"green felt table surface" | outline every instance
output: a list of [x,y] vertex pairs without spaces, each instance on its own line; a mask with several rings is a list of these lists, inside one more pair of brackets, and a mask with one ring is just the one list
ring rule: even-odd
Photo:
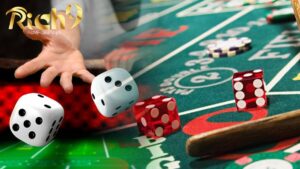
[[[136,56],[132,61],[132,74],[140,87],[144,89],[141,94],[141,100],[155,95],[162,94],[176,98],[180,114],[182,129],[174,134],[157,140],[153,140],[140,135],[135,123],[113,129],[103,133],[95,133],[91,136],[79,138],[73,138],[63,137],[64,133],[60,133],[59,137],[45,147],[39,148],[29,146],[14,139],[0,139],[0,169],[51,168],[107,168],[154,169],[166,168],[173,169],[179,168],[186,169],[219,169],[228,168],[279,169],[300,168],[299,144],[300,138],[298,137],[270,144],[251,147],[219,157],[207,159],[200,159],[189,157],[185,150],[185,142],[191,135],[184,130],[195,120],[199,121],[195,127],[199,132],[203,132],[256,119],[283,113],[300,108],[300,76],[299,53],[300,45],[299,32],[295,22],[272,24],[266,23],[265,16],[274,9],[286,8],[292,6],[288,0],[282,0],[270,5],[254,5],[232,8],[226,7],[226,1],[200,0],[164,0],[144,0],[141,7],[140,20],[139,26],[134,30],[118,37],[115,41],[124,46],[136,48]],[[232,74],[236,72],[255,69],[263,68],[269,104],[267,108],[257,111],[236,113],[231,81]],[[252,39],[252,49],[235,57],[215,59],[206,56],[205,46],[216,39],[230,37],[248,37]]]

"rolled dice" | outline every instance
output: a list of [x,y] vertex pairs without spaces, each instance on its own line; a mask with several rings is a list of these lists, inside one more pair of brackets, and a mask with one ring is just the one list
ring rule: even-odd
[[267,104],[267,100],[263,76],[263,70],[259,69],[255,70],[254,70],[242,72],[238,72],[233,75],[232,83],[233,87],[233,91],[236,105],[238,111],[243,111],[248,109],[259,108],[265,107]]
[[125,69],[116,68],[105,72],[97,76],[93,81],[91,87],[91,94],[94,102],[98,110],[103,116],[108,117],[113,117],[127,109],[129,109],[137,100],[139,95],[138,92],[138,88],[133,78]]
[[176,100],[173,98],[169,98],[165,96],[155,96],[151,98],[137,103],[133,106],[133,110],[140,132],[148,137],[157,138],[164,136],[166,136],[180,129],[180,119],[178,113],[178,109],[176,104]]
[[22,96],[17,102],[13,110],[10,120],[10,129],[14,135],[20,140],[30,145],[35,146],[43,146],[47,144],[54,138],[58,131],[64,117],[64,111],[62,106],[56,101],[41,94],[36,93],[27,94]]

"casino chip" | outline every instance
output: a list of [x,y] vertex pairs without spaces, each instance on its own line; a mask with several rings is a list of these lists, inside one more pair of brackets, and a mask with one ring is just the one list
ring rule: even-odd
[[278,10],[274,10],[269,14],[266,16],[267,21],[270,23],[288,22],[295,21],[295,18],[293,8],[289,7],[287,8],[280,9]]
[[240,7],[244,6],[244,4],[243,0],[233,0],[229,1],[228,3],[226,3],[225,7],[229,8]]
[[300,164],[299,162],[300,160],[300,155],[297,153],[292,154],[283,152],[282,151],[278,151],[278,152],[265,153],[261,153],[250,156],[243,157],[239,159],[238,159],[227,166],[226,169],[294,169],[299,168]]
[[251,45],[252,41],[251,39],[246,37],[241,37],[243,38],[230,38],[227,40],[220,40],[215,42],[217,43],[210,44],[207,46],[207,50],[210,52],[222,52],[235,51],[240,50],[245,47]]
[[208,52],[208,56],[214,58],[230,57],[232,57],[242,53],[249,50],[252,47],[248,46],[246,46],[238,50],[229,51],[225,52]]
[[266,4],[266,5],[275,3],[277,0],[244,0],[245,5],[255,5]]
[[252,40],[251,39],[246,37],[241,37],[243,38],[231,38],[227,40],[221,40],[217,41],[214,43],[207,45],[207,53],[209,57],[217,58],[226,57],[232,57],[244,52],[250,49],[251,47]]
[[254,5],[267,4],[265,5],[269,4],[272,4],[276,2],[278,0],[230,0],[232,1],[228,1],[225,5],[225,7],[230,8],[241,7],[250,5]]

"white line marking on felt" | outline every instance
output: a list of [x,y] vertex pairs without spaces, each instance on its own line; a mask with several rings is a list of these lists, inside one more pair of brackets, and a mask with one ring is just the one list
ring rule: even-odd
[[266,87],[266,91],[268,92],[272,90],[272,89],[284,76],[296,63],[300,60],[300,53],[299,53],[291,60],[290,61],[283,69],[282,68]]
[[31,159],[34,159],[36,157],[43,151],[51,145],[54,141],[51,142],[47,145],[41,149],[33,155],[32,154]]
[[191,1],[185,0],[187,1],[182,1],[182,2],[176,5],[162,11],[158,13],[156,13],[158,14],[148,19],[140,20],[138,24],[138,26],[141,26],[142,25],[150,22],[157,19],[169,14],[181,8],[186,6],[187,5],[191,4],[191,3],[195,1],[193,0],[189,0]]
[[274,7],[278,7],[287,5],[291,5],[291,2],[289,1],[285,1],[283,2],[279,2],[271,4],[259,4],[253,5],[256,9],[263,8]]
[[[140,71],[133,75],[135,79],[149,71],[165,61],[169,59],[201,40],[214,33],[220,29],[231,23],[250,12],[254,9],[253,7],[249,7],[224,21],[218,25],[197,37],[192,40],[168,54],[160,59],[149,65]],[[201,111],[226,105],[234,103],[234,100],[229,100],[231,101],[227,101],[207,106],[194,109],[179,113],[180,117],[181,116],[193,113],[199,111]],[[136,123],[126,125],[101,132],[97,133],[98,134],[103,134],[110,133],[133,127],[137,125]]]
[[[192,6],[181,11],[176,14],[176,17],[183,17],[196,16],[200,16],[198,15],[200,14],[196,12],[192,12],[190,11],[196,10],[208,4],[209,3],[214,3],[213,1],[215,0],[204,0],[200,2],[196,4],[195,4]],[[209,13],[205,11],[206,12],[201,13],[200,15],[205,15],[210,14],[215,12],[212,10],[210,11],[209,12]],[[240,10],[240,8],[238,9],[234,9],[235,11]],[[220,12],[224,12],[222,11],[217,11]]]
[[68,165],[64,168],[66,169],[70,169],[70,165]]
[[102,140],[105,153],[106,157],[106,158],[110,158],[109,151],[108,153],[108,148],[105,141],[104,137],[102,137]]
[[[233,104],[235,102],[234,100],[230,100],[230,101],[221,102],[216,104],[209,105],[207,106],[194,109],[179,113],[179,116],[182,116],[193,113],[206,110],[214,108],[221,106],[224,106],[229,104]],[[133,124],[130,124],[123,126],[111,129],[112,130],[107,130],[102,132],[96,133],[99,134],[104,134],[111,133],[113,132],[122,130],[136,126],[138,125],[135,123],[131,123]]]
[[5,169],[7,167],[5,166],[4,166],[0,168],[1,169]]
[[299,151],[300,149],[300,144],[296,144],[298,145],[295,145],[285,150],[284,151],[284,152],[289,153],[294,153]]
[[134,78],[137,78],[142,75],[146,73],[162,63],[191,46],[198,42],[207,37],[226,26],[231,23],[250,12],[254,9],[253,7],[249,7],[242,11],[229,18],[221,23],[210,29],[208,31],[193,39],[187,43],[181,46],[175,50],[166,55],[160,59],[159,59],[153,63],[147,66],[143,69],[133,75]]
[[1,150],[0,149],[0,153],[1,153],[11,148],[12,148],[21,143],[22,142],[18,142],[18,143],[11,145]]
[[[177,17],[189,17],[205,15],[217,14],[222,13],[238,11],[245,9],[245,8],[250,7],[248,6],[237,7],[227,8],[223,8],[220,10],[213,10],[213,9],[209,11],[201,12],[190,12],[192,11],[200,8],[204,6],[203,5],[210,3],[214,3],[214,1],[212,0],[211,2],[205,1],[203,1],[188,8],[176,14]],[[292,4],[288,1],[286,2],[282,2],[274,4],[267,4],[253,5],[249,5],[252,6],[256,9],[265,8],[277,7],[282,6],[288,5]]]
[[[235,103],[234,99],[229,101],[227,101],[214,104],[203,107],[201,107],[194,109],[186,111],[179,113],[179,116],[183,116],[189,114],[206,110],[226,105]],[[122,130],[136,126],[138,125],[136,123],[132,123],[132,124],[125,125],[120,127],[118,127],[108,130],[101,132],[97,133],[99,134],[113,133],[111,132],[113,132]],[[269,92],[266,94],[270,96],[273,95],[300,95],[300,91],[283,91],[281,92]]]
[[217,107],[226,105],[231,104],[235,102],[234,100],[229,100],[231,101],[227,101],[215,104],[210,105],[203,107],[201,107],[194,109],[179,113],[179,116],[181,116],[197,112],[202,111],[209,109],[215,108]]
[[[179,0],[175,1],[168,1],[157,3],[158,4],[148,3],[142,4],[141,7],[142,11],[144,9],[148,9],[160,7],[170,6],[172,7],[176,5],[178,5],[178,4],[183,2],[182,0]],[[186,1],[192,1],[190,0],[183,0]],[[193,2],[196,0],[192,0]]]
[[271,96],[272,95],[300,95],[300,91],[278,91],[280,92],[276,91],[278,92],[269,92],[266,94]]

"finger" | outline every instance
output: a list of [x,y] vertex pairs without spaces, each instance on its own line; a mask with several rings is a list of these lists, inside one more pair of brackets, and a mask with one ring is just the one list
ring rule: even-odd
[[129,71],[131,70],[130,66],[131,68],[132,60],[123,61],[125,60],[122,61],[123,63],[124,70],[125,68],[128,72]]
[[136,54],[132,54],[132,55],[129,60],[128,63],[128,69],[126,70],[131,71],[134,63],[135,63],[136,59]]
[[33,40],[38,40],[44,42],[49,40],[51,36],[52,33],[48,30],[41,30],[34,27],[31,29],[27,27],[26,26],[23,30],[23,33],[29,38]]
[[122,55],[122,58],[121,56],[117,62],[119,63],[117,63],[117,67],[123,68],[123,69],[127,70],[126,65],[127,67],[127,61],[123,60],[124,55],[123,57]]
[[18,68],[17,69],[15,72],[15,77],[19,79],[19,78],[23,78],[33,74],[37,72],[45,67],[45,64],[38,58],[36,58],[32,60],[27,62]]
[[53,67],[51,67],[47,69],[42,73],[40,83],[42,87],[48,87],[59,73],[57,69]]
[[71,93],[73,90],[72,78],[72,74],[70,73],[63,73],[61,76],[60,80],[60,84],[66,93]]
[[104,61],[104,66],[106,69],[107,70],[111,69],[111,63],[109,59],[105,58]]
[[92,83],[92,82],[95,77],[95,76],[88,71],[86,70],[80,70],[82,71],[78,71],[75,75],[75,76],[80,78],[81,79],[85,82],[88,83]]
[[124,54],[119,53],[118,54],[114,56],[113,60],[112,65],[113,68],[118,67],[119,67],[124,68],[122,67],[123,65],[122,59],[123,55]]
[[116,58],[117,57],[121,55],[122,55],[122,50],[116,49],[110,52],[110,53],[106,55],[104,59],[105,63],[106,64],[104,64],[107,70],[111,69],[115,66]]
[[126,70],[130,72],[131,71],[133,67],[133,63],[135,62],[131,61],[127,63],[127,65]]
[[126,61],[126,69],[127,71],[131,71],[134,63],[135,61],[136,54],[131,54],[127,56]]
[[111,53],[106,56],[105,56],[104,60],[104,64],[106,69],[109,70],[112,68],[113,59],[114,55],[114,52]]
[[124,55],[123,59],[122,57],[123,61],[126,61],[134,59],[138,56],[137,55],[136,53],[129,53],[125,55]]

